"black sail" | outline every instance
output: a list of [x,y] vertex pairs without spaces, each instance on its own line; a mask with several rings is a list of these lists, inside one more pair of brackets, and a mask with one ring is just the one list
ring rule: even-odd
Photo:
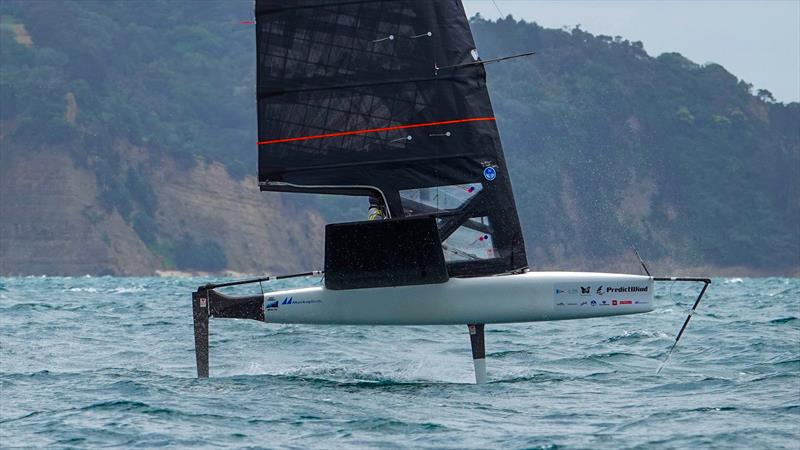
[[459,0],[326,0],[256,0],[258,130],[259,134],[259,184],[262,190],[367,195],[383,198],[391,216],[436,215],[451,275],[481,275],[513,271],[527,266],[523,241],[508,173],[480,61],[462,5]]

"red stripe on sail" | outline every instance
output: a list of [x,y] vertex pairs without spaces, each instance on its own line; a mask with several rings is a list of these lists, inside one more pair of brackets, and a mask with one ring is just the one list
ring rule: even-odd
[[256,142],[259,145],[264,145],[289,142],[318,139],[369,133],[426,127],[472,122],[485,121],[495,121],[495,117],[480,117],[476,118],[471,118],[443,121],[414,124],[368,129],[348,131],[315,135],[299,137],[276,139]]

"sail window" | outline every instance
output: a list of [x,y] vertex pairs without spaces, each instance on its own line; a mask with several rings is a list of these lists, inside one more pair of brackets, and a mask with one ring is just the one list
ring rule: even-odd
[[458,209],[475,197],[483,188],[482,184],[478,183],[471,183],[467,184],[450,185],[403,190],[399,192],[405,216],[421,214],[427,214],[436,213]]
[[454,232],[443,242],[442,247],[444,251],[445,260],[448,262],[455,261],[463,261],[492,259],[497,257],[496,251],[493,240],[493,232],[487,216],[481,217],[474,217],[468,220]]

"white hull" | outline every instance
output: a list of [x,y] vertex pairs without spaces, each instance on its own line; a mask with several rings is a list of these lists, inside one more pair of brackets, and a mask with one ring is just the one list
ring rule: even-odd
[[646,276],[598,273],[566,272],[529,272],[520,274],[469,278],[454,278],[440,284],[341,290],[332,290],[321,287],[295,289],[272,292],[264,295],[265,321],[271,323],[341,324],[362,325],[408,325],[481,324],[561,320],[643,313],[653,310],[653,278]]

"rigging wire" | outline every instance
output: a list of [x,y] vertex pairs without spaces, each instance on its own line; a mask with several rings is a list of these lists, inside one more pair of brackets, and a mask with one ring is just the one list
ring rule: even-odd
[[634,249],[635,254],[639,261],[647,276],[651,276],[651,275],[644,261],[640,255],[636,247],[634,245],[633,247],[633,251]]
[[494,0],[492,0],[492,2],[500,15],[500,18],[503,18],[504,14],[503,13],[500,9],[496,1]]

